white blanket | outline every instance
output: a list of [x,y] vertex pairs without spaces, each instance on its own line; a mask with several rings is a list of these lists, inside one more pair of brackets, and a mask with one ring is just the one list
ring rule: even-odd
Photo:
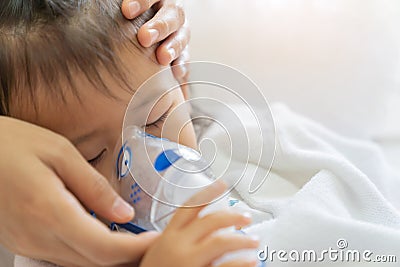
[[[254,194],[247,193],[251,175],[245,175],[235,189],[240,196],[254,211],[256,224],[246,229],[247,233],[259,236],[261,240],[260,250],[265,250],[268,245],[268,252],[283,250],[287,252],[285,256],[281,253],[281,258],[287,259],[286,266],[314,265],[318,263],[307,261],[295,263],[296,257],[295,251],[301,254],[306,250],[315,250],[317,257],[321,257],[320,251],[331,248],[339,251],[358,250],[362,257],[365,250],[373,252],[366,255],[373,261],[377,255],[397,257],[397,263],[381,263],[382,266],[400,266],[400,175],[389,168],[379,148],[371,142],[346,139],[331,132],[317,124],[292,112],[280,104],[273,106],[272,111],[275,119],[277,138],[277,150],[271,172],[262,187]],[[325,254],[325,259],[319,266],[332,265],[365,266],[366,262],[361,257],[360,264],[350,261],[329,259],[329,255]],[[275,253],[273,262],[267,262],[267,266],[279,266],[283,264]],[[247,126],[251,139],[257,126],[250,123]],[[27,262],[17,257],[15,266],[30,266]],[[258,168],[265,169],[257,174],[267,173],[269,164],[261,164]],[[249,164],[247,174],[258,166]],[[218,132],[213,132],[214,139],[218,141]],[[260,216],[260,211],[273,216]],[[236,158],[237,167],[241,165],[241,160]],[[379,263],[370,263],[366,266],[375,266]],[[264,138],[272,138],[269,134]],[[341,250],[338,246],[344,246]],[[222,153],[219,157],[224,157]]]
[[[277,251],[283,250],[288,253],[281,258],[287,261],[285,266],[302,265],[309,266],[317,263],[307,261],[301,262],[294,251],[291,259],[288,254],[294,250],[301,253],[305,250],[314,250],[319,258],[321,250],[335,249],[339,251],[358,250],[361,254],[368,250],[366,257],[375,260],[377,255],[396,257],[398,263],[381,263],[382,266],[400,266],[400,174],[389,168],[378,146],[371,142],[346,139],[331,132],[317,124],[288,110],[284,105],[273,105],[272,111],[275,120],[277,136],[277,150],[271,172],[262,187],[254,194],[248,193],[248,186],[252,177],[246,175],[235,189],[248,205],[255,209],[271,213],[273,218],[250,227],[246,232],[261,237],[261,250]],[[355,261],[337,260],[332,255],[332,261],[326,254],[322,265],[328,264],[341,266],[345,265],[356,266]],[[266,266],[280,266],[285,264],[276,258]],[[359,266],[375,266],[379,263],[367,263],[361,259]],[[247,125],[249,132],[256,131],[256,125]],[[261,164],[259,167],[266,169],[270,166]]]

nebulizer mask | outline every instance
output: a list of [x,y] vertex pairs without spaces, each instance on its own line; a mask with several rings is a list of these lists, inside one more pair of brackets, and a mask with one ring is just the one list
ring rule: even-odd
[[[118,147],[115,154],[115,169],[113,176],[117,183],[118,190],[123,199],[132,205],[135,211],[135,216],[129,224],[112,224],[112,228],[119,230],[127,230],[134,233],[139,233],[146,230],[155,230],[162,231],[166,226],[174,214],[177,208],[185,206],[186,201],[195,194],[211,185],[216,179],[211,170],[209,161],[205,160],[199,152],[192,148],[178,143],[185,131],[193,134],[193,129],[190,117],[190,103],[176,103],[181,96],[180,87],[172,87],[165,89],[165,83],[170,77],[163,77],[164,85],[157,84],[157,80],[149,81],[136,92],[127,109],[123,124],[121,143]],[[144,125],[162,116],[169,117],[147,133],[148,128]],[[191,203],[196,206],[210,203],[200,203]],[[156,137],[149,132],[159,132]],[[168,116],[163,115],[167,109]]]
[[[274,152],[275,139],[270,143],[261,142],[265,133],[274,134],[273,120],[268,106],[262,106],[265,99],[249,79],[235,70],[219,64],[199,62],[191,64],[191,78],[192,96],[190,100],[179,103],[163,105],[171,100],[170,96],[181,89],[169,70],[162,71],[145,82],[135,93],[127,108],[123,123],[121,143],[116,149],[114,179],[118,184],[119,192],[124,199],[134,207],[135,213],[134,219],[129,224],[113,224],[117,230],[126,229],[131,232],[138,233],[147,230],[163,230],[179,207],[184,207],[187,200],[200,191],[205,190],[216,181],[223,181],[227,186],[225,192],[207,203],[191,203],[195,206],[208,204],[207,208],[210,212],[228,207],[226,195],[243,177],[249,181],[248,189],[250,193],[265,180],[266,173],[257,173],[257,168],[248,168],[247,163],[251,161],[256,165],[261,161],[272,164],[273,154],[262,153],[263,150]],[[149,135],[145,126],[149,121],[155,121],[151,118],[154,111],[170,109],[168,117],[160,127],[158,136]],[[180,144],[181,135],[192,123],[200,125],[195,133],[199,140],[198,147],[199,151]],[[190,118],[190,110],[198,106],[201,112]],[[244,124],[249,123],[257,125],[248,131]],[[261,112],[252,109],[252,104],[262,107]],[[253,90],[255,95],[248,99],[242,96],[250,95]],[[205,125],[208,129],[209,137],[204,135]],[[263,149],[264,144],[272,148],[267,150]],[[160,117],[163,113],[158,113],[156,117]]]
[[165,138],[160,138],[146,133],[140,128],[136,126],[130,126],[125,129],[124,136],[127,136],[118,154],[116,164],[117,174],[120,184],[120,192],[123,198],[133,206],[135,210],[135,216],[132,222],[133,224],[146,230],[163,230],[171,218],[177,207],[183,206],[186,201],[193,195],[204,187],[210,185],[215,179],[206,161],[202,160],[200,154],[196,151],[190,148],[171,141]]

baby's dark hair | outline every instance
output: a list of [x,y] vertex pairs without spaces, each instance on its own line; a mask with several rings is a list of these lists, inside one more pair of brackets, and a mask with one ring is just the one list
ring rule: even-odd
[[[119,44],[127,46],[133,45],[138,50],[146,51],[150,54],[154,49],[144,50],[138,43],[136,36],[138,28],[146,22],[155,12],[150,10],[132,21],[124,20],[120,9],[121,1],[117,0],[0,0],[0,115],[10,115],[10,104],[18,99],[31,97],[32,103],[39,84],[55,96],[64,99],[65,86],[79,97],[73,78],[74,73],[81,72],[97,88],[106,94],[110,94],[99,72],[100,67],[106,69],[126,90],[131,90],[127,81],[125,71],[121,69],[114,45]],[[67,81],[67,86],[61,84]]]

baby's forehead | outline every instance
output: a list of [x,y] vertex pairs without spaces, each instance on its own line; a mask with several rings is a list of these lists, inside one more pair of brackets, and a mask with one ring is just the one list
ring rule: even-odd
[[[57,128],[58,124],[69,125],[76,125],[72,123],[78,115],[83,116],[88,113],[88,109],[91,105],[91,102],[96,101],[102,93],[98,91],[96,92],[90,87],[86,87],[88,90],[73,90],[66,86],[63,88],[58,87],[58,91],[54,91],[39,85],[35,90],[34,95],[30,94],[29,89],[23,90],[15,97],[10,105],[10,116],[53,130]],[[74,81],[79,82],[79,78]],[[90,90],[94,93],[89,94]],[[64,83],[60,82],[60,86]]]
[[[73,139],[85,133],[91,132],[95,130],[101,132],[109,123],[114,122],[119,118],[122,120],[124,110],[124,106],[121,102],[122,100],[105,95],[94,88],[88,88],[78,97],[71,93],[66,93],[63,99],[56,97],[52,97],[44,90],[38,90],[35,99],[35,105],[26,101],[18,103],[19,107],[15,114],[15,117],[58,133],[73,141]],[[120,99],[125,96],[119,95]],[[125,98],[129,100],[128,94]],[[120,128],[115,127],[117,131]],[[111,113],[116,113],[116,116]]]
[[[2,83],[8,86],[1,86],[4,106],[0,111],[5,116],[9,113],[8,106],[16,95],[23,97],[31,97],[37,94],[36,88],[42,87],[52,93],[62,96],[63,91],[59,88],[67,87],[78,92],[75,76],[83,74],[96,85],[97,89],[107,93],[108,89],[99,70],[103,68],[121,81],[121,85],[130,85],[128,81],[124,80],[124,72],[121,68],[121,60],[118,56],[120,50],[128,47],[132,51],[137,50],[137,54],[145,53],[136,40],[136,31],[152,14],[145,14],[132,21],[124,20],[117,2],[101,0],[91,1],[76,0],[74,1],[46,1],[45,6],[37,5],[38,1],[34,1],[30,7],[8,7],[0,4],[0,11],[2,15],[0,19],[0,46],[1,65],[0,70],[4,71],[6,75],[1,75]],[[93,13],[89,10],[98,10]],[[31,96],[24,93],[28,91]]]
[[[110,73],[106,67],[97,69],[102,78],[103,85],[107,88],[107,92],[98,88],[94,82],[87,78],[86,74],[76,71],[72,77],[73,88],[71,82],[65,79],[58,82],[59,86],[56,88],[47,88],[47,83],[40,83],[32,96],[28,90],[21,90],[15,101],[12,101],[11,110],[12,116],[39,125],[57,132],[65,131],[69,131],[75,127],[79,127],[97,120],[99,116],[106,117],[114,110],[118,109],[121,115],[121,121],[126,108],[134,95],[134,99],[143,105],[152,100],[159,98],[172,86],[171,83],[176,82],[171,71],[165,70],[162,75],[155,75],[163,68],[142,54],[134,53],[128,50],[123,50],[121,54],[123,69],[130,70],[123,75],[126,75],[126,80],[122,81]],[[139,89],[141,93],[136,96]],[[127,88],[126,82],[131,87]],[[153,76],[153,80],[148,78]]]

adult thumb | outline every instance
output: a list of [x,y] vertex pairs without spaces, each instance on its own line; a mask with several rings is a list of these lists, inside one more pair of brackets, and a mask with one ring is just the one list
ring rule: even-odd
[[47,164],[51,165],[70,192],[73,193],[84,206],[102,217],[115,222],[121,223],[126,222],[132,219],[134,215],[134,211],[133,207],[124,201],[115,191],[104,176],[103,176],[90,165],[82,156],[71,143],[67,143],[61,151],[62,156],[54,156]]

